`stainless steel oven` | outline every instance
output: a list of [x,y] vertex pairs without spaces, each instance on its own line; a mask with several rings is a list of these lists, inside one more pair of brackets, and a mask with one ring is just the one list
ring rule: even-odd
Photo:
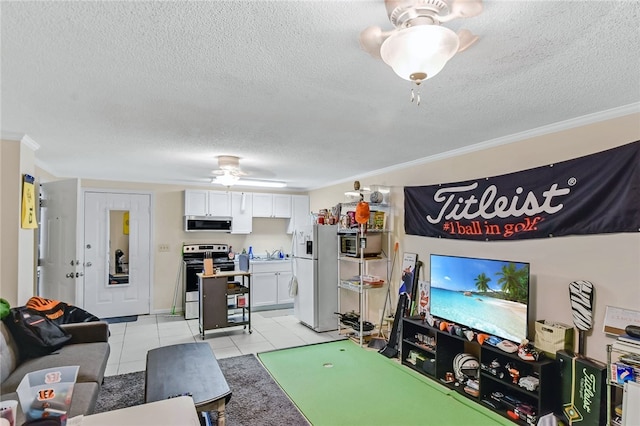
[[[197,274],[203,272],[205,257],[210,256],[213,260],[214,268],[218,268],[222,271],[234,271],[234,262],[228,258],[229,249],[227,244],[185,244],[183,247],[183,271],[185,295],[185,305],[184,309],[185,315],[185,319],[197,319],[199,316],[199,290],[198,286],[199,282]],[[233,281],[235,277],[229,277],[228,281]]]

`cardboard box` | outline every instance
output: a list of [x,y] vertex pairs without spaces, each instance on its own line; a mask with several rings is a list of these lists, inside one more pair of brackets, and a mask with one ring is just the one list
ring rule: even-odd
[[606,423],[606,389],[607,367],[604,363],[576,354],[571,351],[557,351],[556,358],[561,376],[560,403],[556,410],[570,425],[589,425],[598,426]]

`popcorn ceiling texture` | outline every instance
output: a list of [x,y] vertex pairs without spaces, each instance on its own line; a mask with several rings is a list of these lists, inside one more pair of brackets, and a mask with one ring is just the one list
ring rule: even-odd
[[56,176],[193,185],[208,183],[218,155],[238,155],[242,169],[252,178],[286,180],[291,188],[314,188],[389,167],[619,107],[640,102],[640,59],[639,2],[485,1],[482,15],[449,23],[451,29],[467,28],[481,37],[476,44],[453,58],[439,75],[421,85],[421,106],[409,102],[410,84],[396,76],[390,67],[359,50],[358,33],[371,24],[391,29],[383,1],[260,1],[144,2],[1,2],[2,46],[2,138],[16,139],[26,134],[41,147],[36,152],[37,164]]

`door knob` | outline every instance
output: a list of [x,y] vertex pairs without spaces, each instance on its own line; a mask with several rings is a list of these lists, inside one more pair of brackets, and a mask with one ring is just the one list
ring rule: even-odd
[[74,274],[71,272],[72,273],[67,273],[65,276],[68,278],[74,278]]
[[84,275],[82,272],[76,272],[75,277],[80,277]]
[[92,266],[92,262],[86,262],[85,266],[87,267],[91,267]]

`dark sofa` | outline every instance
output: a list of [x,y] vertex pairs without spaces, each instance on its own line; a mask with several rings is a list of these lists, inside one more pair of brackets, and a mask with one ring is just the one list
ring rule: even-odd
[[[0,321],[0,380],[1,400],[7,400],[12,399],[19,400],[16,390],[23,377],[30,372],[53,367],[72,365],[78,365],[79,369],[70,409],[69,418],[79,415],[88,415],[93,413],[104,375],[110,351],[108,340],[109,332],[108,323],[100,321],[66,324],[60,326],[73,336],[71,341],[61,348],[47,355],[36,358],[24,359],[20,353],[20,349],[4,322]],[[26,420],[19,405],[16,425],[20,425]]]

